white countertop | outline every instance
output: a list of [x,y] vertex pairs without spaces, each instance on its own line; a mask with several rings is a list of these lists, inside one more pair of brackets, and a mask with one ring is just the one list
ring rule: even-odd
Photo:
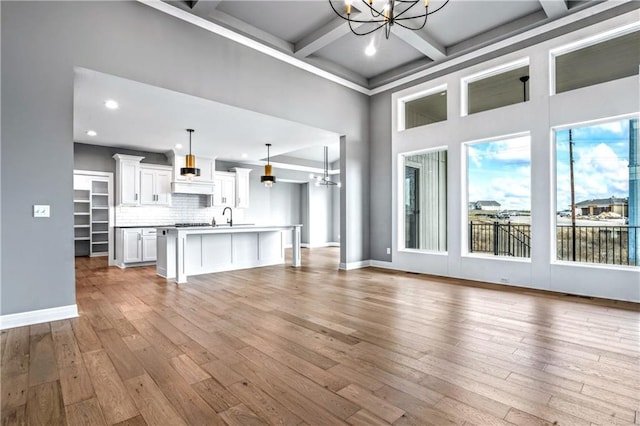
[[191,234],[218,233],[258,232],[265,232],[281,230],[289,230],[303,226],[302,224],[282,225],[245,225],[240,224],[231,226],[225,225],[197,227],[179,227],[171,226],[159,227],[156,229],[167,231],[173,233],[187,233]]

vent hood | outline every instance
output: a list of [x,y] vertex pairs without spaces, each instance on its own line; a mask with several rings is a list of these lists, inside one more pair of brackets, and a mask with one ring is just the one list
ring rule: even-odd
[[172,193],[199,194],[212,195],[214,192],[214,181],[215,159],[211,158],[206,158],[198,156],[198,167],[201,171],[200,176],[196,176],[189,180],[180,174],[180,169],[185,166],[185,161],[184,156],[179,155],[174,151],[170,151],[166,154],[173,165],[171,188]]

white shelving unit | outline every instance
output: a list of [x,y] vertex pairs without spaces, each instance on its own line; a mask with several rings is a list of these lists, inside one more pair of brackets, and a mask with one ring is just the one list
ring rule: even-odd
[[[113,251],[113,200],[112,196],[113,180],[113,175],[109,173],[82,171],[74,171],[74,239],[76,256],[109,256]],[[112,264],[111,257],[108,264]]]
[[90,190],[82,189],[74,189],[74,243],[76,255],[90,254],[90,209],[91,199]]

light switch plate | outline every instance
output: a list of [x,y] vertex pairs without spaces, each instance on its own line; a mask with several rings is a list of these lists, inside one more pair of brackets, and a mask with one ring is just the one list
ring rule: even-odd
[[33,208],[33,217],[50,217],[50,205],[34,205]]

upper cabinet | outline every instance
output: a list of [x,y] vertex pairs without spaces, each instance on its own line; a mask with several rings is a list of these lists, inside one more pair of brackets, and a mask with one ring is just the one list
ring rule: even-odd
[[249,175],[252,169],[238,168],[230,169],[235,172],[235,208],[249,208],[250,204],[249,202],[250,198],[250,189],[249,191],[250,184]]
[[145,157],[133,156],[120,154],[116,154],[112,157],[116,160],[116,204],[122,206],[136,206],[140,205],[140,161]]
[[235,173],[225,172],[215,172],[215,190],[212,199],[212,205],[218,207],[235,207],[235,188],[236,182]]
[[165,206],[170,205],[172,167],[159,165],[145,164],[140,163],[144,157],[134,156],[120,154],[116,154],[112,157],[116,160],[116,195],[117,205],[122,206],[156,205]]
[[145,205],[170,205],[172,167],[140,164],[140,204]]

